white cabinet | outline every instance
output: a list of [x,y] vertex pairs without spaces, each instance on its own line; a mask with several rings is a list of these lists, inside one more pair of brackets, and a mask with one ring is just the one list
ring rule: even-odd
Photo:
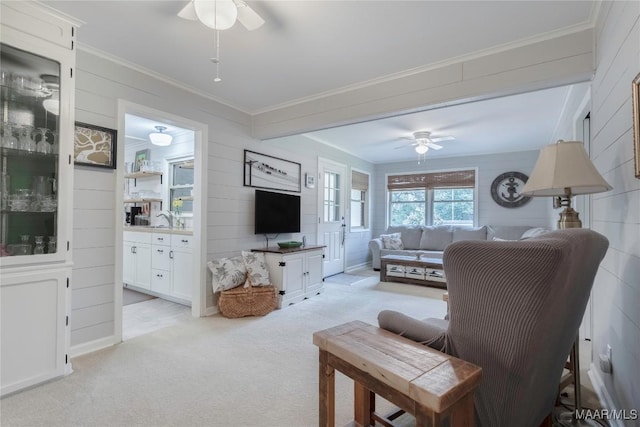
[[192,236],[180,234],[139,232],[125,231],[124,236],[123,282],[139,291],[144,292],[186,305],[190,305],[194,279],[193,266]]
[[303,248],[285,249],[256,249],[252,251],[264,253],[272,284],[278,288],[278,307],[281,308],[320,293],[323,289],[323,246],[308,246]]
[[124,243],[123,258],[123,284],[146,290],[151,290],[151,270],[152,264],[151,241],[151,236],[149,233],[135,232],[125,232],[123,238]]
[[171,236],[171,250],[170,254],[172,273],[172,294],[176,297],[190,302],[192,297],[192,290],[194,286],[194,268],[192,244],[194,239],[190,236],[178,235],[175,234]]
[[0,112],[2,131],[0,150],[0,340],[0,394],[4,395],[71,372],[71,365],[68,360],[70,295],[72,256],[71,234],[73,213],[73,143],[74,119],[75,23],[57,16],[35,2],[0,2]]

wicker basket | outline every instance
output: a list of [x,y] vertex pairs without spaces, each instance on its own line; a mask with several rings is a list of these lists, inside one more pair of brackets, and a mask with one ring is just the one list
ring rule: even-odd
[[219,298],[218,302],[220,313],[228,318],[237,318],[247,316],[262,316],[268,314],[277,307],[276,288],[272,285],[268,286],[254,287],[243,288],[242,286],[221,292]]

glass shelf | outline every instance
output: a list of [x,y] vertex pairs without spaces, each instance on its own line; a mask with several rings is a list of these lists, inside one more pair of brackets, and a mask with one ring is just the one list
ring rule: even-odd
[[0,51],[0,253],[11,255],[11,249],[21,245],[26,241],[35,246],[35,236],[56,240],[58,234],[59,206],[58,184],[61,159],[58,152],[60,118],[58,104],[52,109],[50,104],[58,102],[60,89],[60,63],[55,61],[2,44]]

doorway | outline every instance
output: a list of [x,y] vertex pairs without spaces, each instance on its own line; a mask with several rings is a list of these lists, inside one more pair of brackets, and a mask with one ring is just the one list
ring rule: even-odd
[[326,277],[344,272],[345,258],[346,224],[345,220],[346,212],[345,203],[346,205],[345,184],[347,177],[347,169],[345,165],[325,159],[319,159],[318,168],[319,172],[318,211],[318,242],[325,247],[323,272]]
[[[116,286],[115,307],[115,335],[120,340],[131,337],[185,320],[193,316],[199,317],[206,312],[206,276],[202,268],[206,254],[206,239],[201,238],[206,227],[206,202],[202,196],[207,190],[202,188],[206,182],[206,168],[202,159],[207,159],[206,142],[207,126],[179,116],[120,100],[118,106],[119,119],[118,168],[116,187],[117,206],[123,206],[116,214],[116,283],[123,286]],[[158,144],[150,142],[150,133],[159,133],[171,136]],[[125,302],[125,290],[137,292],[127,295]]]

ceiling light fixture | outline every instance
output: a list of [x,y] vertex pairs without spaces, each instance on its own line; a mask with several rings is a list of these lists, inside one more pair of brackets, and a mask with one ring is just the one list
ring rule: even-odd
[[159,146],[167,146],[171,144],[172,140],[172,135],[163,132],[167,129],[165,126],[154,126],[157,131],[149,134],[149,139],[152,144]]
[[419,141],[419,144],[415,147],[415,151],[419,154],[425,154],[428,150],[429,149],[428,146],[423,143],[424,142]]

